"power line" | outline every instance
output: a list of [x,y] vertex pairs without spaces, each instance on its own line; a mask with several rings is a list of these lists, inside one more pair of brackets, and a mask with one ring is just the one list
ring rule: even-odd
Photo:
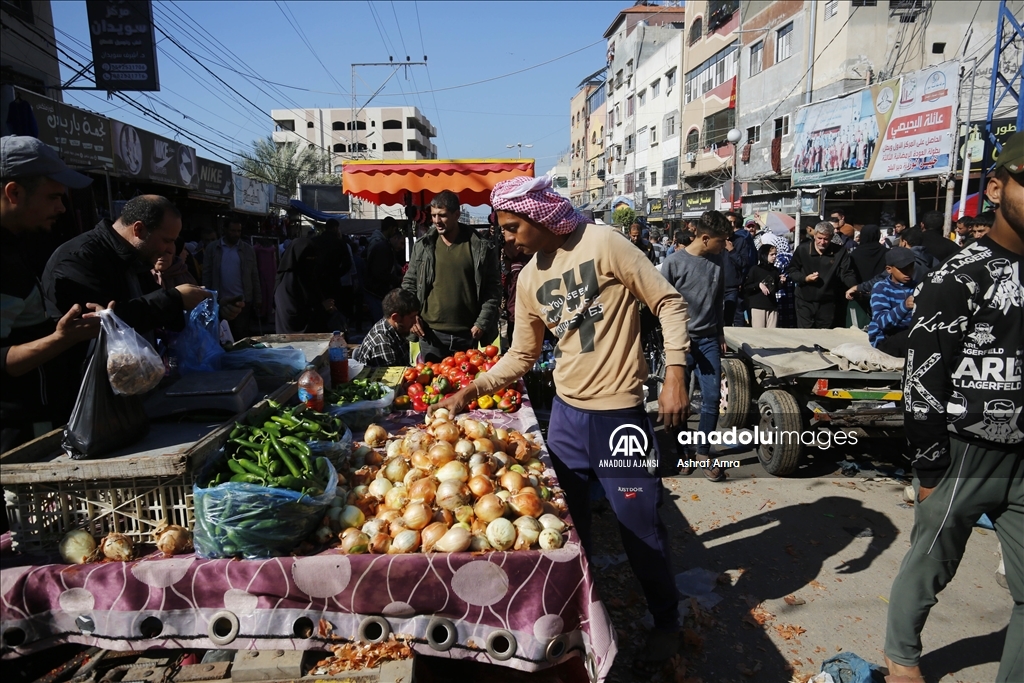
[[289,18],[290,8],[287,13],[284,6],[278,0],[274,0],[275,4],[295,31],[299,38],[306,46],[317,61],[323,68],[327,75],[342,92],[344,95],[344,87],[340,84],[321,59],[304,33],[298,25],[298,19],[292,13],[292,18]]

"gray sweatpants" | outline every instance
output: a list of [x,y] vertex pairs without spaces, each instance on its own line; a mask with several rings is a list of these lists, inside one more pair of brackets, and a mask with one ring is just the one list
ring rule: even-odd
[[[911,544],[891,589],[884,653],[895,663],[907,666],[917,666],[922,650],[920,634],[937,595],[955,575],[974,524],[983,512],[993,520],[1002,547],[1008,585],[1014,602],[996,683],[1024,681],[1024,575],[1024,448],[1001,450],[982,448],[954,438],[951,442],[951,465],[932,493],[915,507],[915,520],[911,535]],[[920,482],[914,479],[915,492]]]

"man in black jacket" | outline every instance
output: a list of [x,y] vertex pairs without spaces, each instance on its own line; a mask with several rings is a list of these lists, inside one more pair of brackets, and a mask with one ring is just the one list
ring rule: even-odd
[[853,270],[849,252],[843,247],[831,241],[836,229],[830,221],[822,221],[815,226],[812,240],[800,244],[794,252],[787,274],[796,286],[795,304],[798,327],[825,329],[837,326],[837,314],[845,314],[844,293],[857,285],[857,278]]
[[921,227],[923,235],[923,245],[925,251],[940,263],[960,251],[959,245],[943,235],[944,215],[938,211],[928,211],[921,217]]
[[1024,267],[1024,131],[1007,139],[987,186],[988,199],[1000,206],[990,233],[953,256],[923,281],[915,298],[904,377],[905,430],[909,444],[917,496],[910,547],[891,589],[884,651],[892,678],[923,681],[918,664],[922,649],[920,634],[937,595],[954,576],[974,525],[982,513],[988,513],[1002,546],[1008,587],[1014,601],[996,682],[1024,681],[1024,524],[1024,427],[1022,377],[1024,359],[1024,293],[1020,274]]

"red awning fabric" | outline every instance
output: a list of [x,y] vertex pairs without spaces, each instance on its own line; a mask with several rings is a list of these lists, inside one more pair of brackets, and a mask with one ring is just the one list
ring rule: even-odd
[[534,177],[534,160],[459,159],[455,160],[395,161],[364,160],[343,162],[343,191],[379,205],[405,205],[408,197],[414,205],[423,206],[444,189],[457,193],[461,203],[476,206],[489,204],[490,192],[498,182],[511,178],[525,175]]

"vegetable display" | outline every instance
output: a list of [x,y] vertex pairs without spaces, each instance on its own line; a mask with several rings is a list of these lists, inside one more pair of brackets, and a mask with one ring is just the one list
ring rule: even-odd
[[235,423],[226,445],[226,455],[219,468],[212,472],[205,486],[214,487],[228,482],[253,484],[275,488],[282,488],[317,496],[323,494],[328,485],[329,465],[325,456],[314,457],[307,441],[336,440],[345,428],[338,418],[312,410],[303,405],[287,408],[271,400],[270,405],[275,411],[260,426]]
[[[431,406],[467,386],[477,377],[491,369],[501,358],[496,347],[488,346],[482,351],[474,349],[464,352],[457,352],[437,363],[421,363],[407,369],[403,375],[405,396],[396,398],[395,409],[425,412]],[[522,390],[510,388],[477,398],[468,409],[499,410],[510,413],[516,412],[522,404]]]
[[399,554],[417,552],[505,551],[534,549],[551,550],[562,546],[567,525],[562,519],[567,509],[563,492],[555,486],[548,467],[538,458],[540,447],[526,434],[495,427],[487,421],[463,417],[454,422],[446,409],[437,410],[428,424],[390,437],[380,424],[367,427],[363,444],[353,454],[350,464],[339,473],[339,488],[315,536],[318,543],[340,542],[341,551],[350,554]]
[[366,379],[357,379],[342,384],[328,391],[326,395],[326,403],[336,405],[347,405],[363,401],[375,401],[384,397],[389,389],[383,384]]

